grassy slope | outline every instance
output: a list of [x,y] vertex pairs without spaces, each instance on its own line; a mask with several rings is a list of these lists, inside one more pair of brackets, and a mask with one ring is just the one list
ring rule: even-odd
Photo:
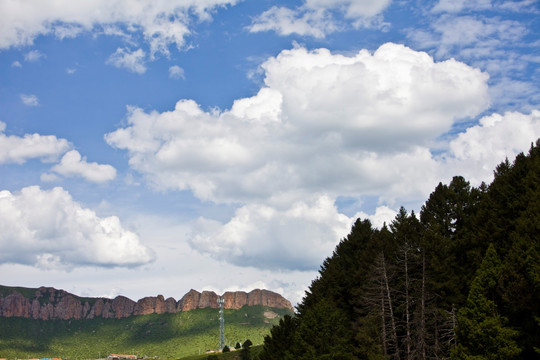
[[[50,320],[46,321],[21,318],[0,318],[0,358],[30,358],[57,357],[75,359],[87,359],[103,357],[111,353],[136,353],[141,356],[168,358],[184,357],[218,347],[219,341],[219,317],[217,309],[201,309],[175,314],[156,314],[130,317],[123,319],[64,320]],[[264,317],[264,312],[270,308],[260,306],[253,306],[235,310],[225,310],[225,333],[227,342],[234,346],[236,342],[242,343],[248,338],[255,344],[261,344],[265,335],[269,333],[270,328],[279,321],[279,317],[268,319]],[[291,311],[284,309],[271,309],[281,316]]]
[[[195,355],[182,358],[181,360],[205,360],[209,359],[228,360],[240,360],[241,358],[240,351],[232,351],[228,353],[211,354]],[[256,358],[260,352],[262,352],[263,345],[258,345],[250,347],[250,354],[252,358]]]

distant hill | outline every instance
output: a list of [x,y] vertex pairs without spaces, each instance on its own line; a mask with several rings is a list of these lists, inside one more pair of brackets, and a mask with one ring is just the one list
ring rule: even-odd
[[[161,314],[168,313],[172,314],[196,309],[213,308],[218,308],[217,300],[219,296],[215,292],[207,291],[200,293],[195,290],[191,290],[178,301],[171,297],[166,299],[161,295],[154,297],[145,297],[136,302],[124,296],[118,296],[114,299],[82,297],[50,287],[30,288],[0,286],[0,317],[21,317],[45,320],[58,319],[62,320],[77,319],[112,318],[120,319],[135,315]],[[256,289],[248,293],[243,291],[227,292],[221,295],[225,300],[224,309],[239,309],[245,306],[254,306],[258,305],[281,309],[293,309],[291,303],[279,294],[266,290]]]
[[[105,358],[110,353],[131,354],[150,357],[176,358],[203,353],[207,350],[217,348],[219,344],[219,315],[217,309],[217,295],[212,292],[199,292],[192,290],[172,307],[173,300],[164,300],[162,296],[145,298],[135,302],[124,297],[112,299],[79,297],[61,290],[50,288],[29,289],[0,286],[0,359],[57,357],[75,359]],[[284,315],[293,313],[290,303],[278,294],[265,290],[255,290],[251,292],[225,293],[225,332],[226,342],[231,345],[250,339],[255,344],[262,344],[263,339]],[[103,311],[98,311],[99,303],[103,303]],[[130,315],[123,311],[134,307]],[[152,313],[143,314],[144,310]]]

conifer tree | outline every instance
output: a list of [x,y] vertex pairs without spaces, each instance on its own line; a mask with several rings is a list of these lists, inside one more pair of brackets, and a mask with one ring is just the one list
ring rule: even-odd
[[457,336],[458,344],[452,353],[452,359],[468,360],[499,359],[514,359],[519,355],[520,351],[514,340],[518,332],[505,326],[507,320],[498,313],[496,304],[494,299],[498,280],[500,275],[501,265],[494,246],[490,245],[473,281],[465,306],[458,311],[458,323]]
[[285,315],[279,322],[280,323],[271,329],[270,335],[265,336],[264,340],[263,351],[259,357],[259,360],[270,360],[274,359],[291,360],[295,360],[294,351],[294,342],[295,334],[298,324],[298,319],[294,318],[289,315]]

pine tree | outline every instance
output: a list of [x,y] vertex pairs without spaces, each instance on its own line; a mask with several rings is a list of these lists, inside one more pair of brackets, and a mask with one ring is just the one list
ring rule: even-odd
[[351,330],[351,324],[347,317],[345,312],[337,307],[330,299],[323,299],[317,303],[314,307],[309,309],[302,319],[295,336],[295,341],[297,348],[296,358],[301,360],[328,359],[356,359],[354,345],[354,335]]
[[285,315],[279,322],[280,323],[271,329],[270,335],[266,336],[264,339],[263,351],[259,356],[259,360],[271,360],[276,359],[291,360],[295,360],[294,351],[294,343],[295,333],[298,326],[298,319],[289,315]]
[[452,359],[472,359],[476,360],[491,359],[513,359],[518,357],[520,350],[513,339],[518,335],[516,331],[505,326],[507,320],[498,313],[495,301],[497,283],[500,276],[501,264],[494,246],[490,245],[473,281],[465,306],[458,311],[458,323],[457,336],[458,344],[452,353]]

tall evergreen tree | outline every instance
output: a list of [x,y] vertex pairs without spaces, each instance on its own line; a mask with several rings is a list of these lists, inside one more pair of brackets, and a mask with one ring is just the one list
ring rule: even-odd
[[521,352],[514,340],[518,332],[506,326],[507,320],[498,313],[495,300],[497,284],[500,276],[501,264],[494,246],[490,245],[473,281],[465,306],[458,311],[458,328],[457,333],[458,344],[452,354],[452,359],[472,359],[476,360],[491,359],[515,359]]
[[264,339],[263,351],[259,357],[260,360],[271,360],[276,359],[291,360],[295,360],[294,352],[294,343],[295,335],[298,325],[298,319],[290,316],[291,315],[285,315],[279,322],[279,324],[271,329],[270,335],[266,336]]

